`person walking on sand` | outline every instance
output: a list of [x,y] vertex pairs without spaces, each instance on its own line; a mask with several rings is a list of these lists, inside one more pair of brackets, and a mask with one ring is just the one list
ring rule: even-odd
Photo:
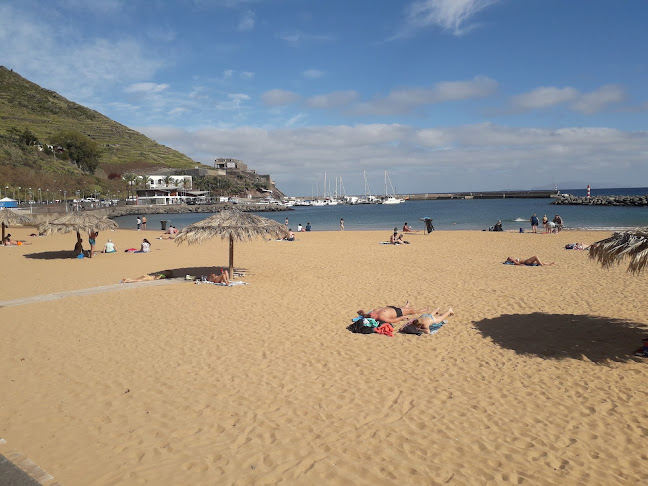
[[518,265],[535,266],[546,266],[553,265],[554,262],[549,263],[545,263],[541,262],[537,256],[533,256],[526,259],[507,257],[505,263],[508,264]]
[[344,231],[344,219],[340,219],[340,230],[343,231]]
[[532,229],[532,233],[537,233],[537,228],[539,224],[539,221],[535,213],[534,212],[530,219],[530,221]]
[[406,318],[410,315],[428,312],[428,308],[417,310],[412,308],[408,300],[403,306],[387,306],[374,309],[369,312],[365,312],[364,310],[358,310],[357,314],[364,318],[371,318],[379,321],[391,323],[396,323]]

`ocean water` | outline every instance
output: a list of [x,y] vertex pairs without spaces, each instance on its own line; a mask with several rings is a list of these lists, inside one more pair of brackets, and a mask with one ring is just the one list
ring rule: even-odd
[[[500,219],[505,230],[530,230],[529,218],[535,212],[540,220],[545,213],[550,221],[556,213],[561,215],[566,229],[621,230],[648,225],[648,207],[619,207],[551,205],[552,199],[508,199],[491,199],[420,201],[410,201],[395,205],[344,205],[317,207],[294,207],[291,211],[255,213],[282,223],[289,217],[289,227],[295,231],[300,223],[304,226],[310,222],[313,231],[330,230],[339,230],[340,218],[344,219],[346,230],[383,230],[389,232],[396,226],[400,231],[405,221],[415,229],[424,230],[423,218],[432,218],[435,230],[486,230]],[[168,220],[179,229],[207,217],[212,213],[193,214],[148,215],[148,229],[161,229],[160,220]],[[592,190],[592,195],[648,195],[648,188],[622,188]],[[136,215],[114,218],[121,228],[136,229]],[[563,190],[560,192],[583,196],[587,194],[585,189],[580,190]]]

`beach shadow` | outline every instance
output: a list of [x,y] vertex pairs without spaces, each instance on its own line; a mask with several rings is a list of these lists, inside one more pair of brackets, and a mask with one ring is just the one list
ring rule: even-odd
[[[165,271],[172,271],[173,278],[181,278],[187,275],[198,277],[204,276],[206,277],[213,273],[219,275],[223,269],[228,271],[228,266],[210,266],[208,267],[194,267],[168,268],[160,269],[154,272],[149,272],[152,274],[161,273]],[[248,273],[247,269],[240,267],[234,267],[234,272],[236,276],[241,275],[247,275]]]
[[472,323],[484,337],[490,337],[495,344],[514,351],[519,354],[532,355],[548,359],[587,359],[593,362],[600,363],[610,360],[620,362],[633,360],[635,351],[642,345],[642,338],[648,336],[648,327],[638,323],[617,319],[587,315],[531,313],[525,314],[504,315],[491,319],[486,319]]
[[23,255],[25,258],[41,260],[66,259],[75,259],[74,251],[68,250],[62,250],[60,251],[51,251],[36,253],[27,254]]

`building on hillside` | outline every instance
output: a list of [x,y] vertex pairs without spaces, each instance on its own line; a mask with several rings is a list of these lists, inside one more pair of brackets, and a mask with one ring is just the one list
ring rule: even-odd
[[254,179],[255,181],[266,185],[271,192],[276,189],[274,182],[269,174],[265,175],[257,174],[255,170],[249,169],[247,165],[238,159],[228,158],[218,158],[213,162],[216,169],[224,170],[227,175],[231,175],[242,174]]
[[[146,186],[151,189],[174,187],[181,187],[189,190],[193,189],[193,183],[192,176],[188,175],[145,175],[148,181]],[[168,184],[164,181],[168,180]]]
[[181,204],[185,203],[190,204],[194,204],[198,202],[206,202],[209,192],[205,191],[194,190],[177,187],[167,187],[153,188],[150,187],[146,188],[140,188],[136,189],[136,196],[135,205],[164,205]]

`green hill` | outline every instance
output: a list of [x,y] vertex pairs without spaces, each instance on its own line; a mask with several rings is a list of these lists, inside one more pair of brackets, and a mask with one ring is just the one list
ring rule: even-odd
[[[0,66],[0,134],[6,134],[9,128],[14,127],[22,131],[27,127],[44,144],[55,134],[63,130],[76,130],[86,135],[99,144],[102,150],[99,166],[126,165],[130,167],[153,167],[192,168],[197,163],[185,155],[170,148],[159,144],[143,135],[118,123],[95,111],[68,100],[53,91],[44,89],[5,67]],[[4,158],[0,152],[0,162]]]

